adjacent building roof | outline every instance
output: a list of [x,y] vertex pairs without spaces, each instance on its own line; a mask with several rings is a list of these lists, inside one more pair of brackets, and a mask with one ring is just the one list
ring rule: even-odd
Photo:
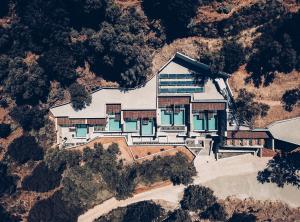
[[279,140],[298,145],[300,145],[300,117],[298,117],[294,118],[280,121],[277,121],[267,126],[267,127],[274,138]]
[[103,88],[96,92],[92,93],[92,100],[91,104],[84,109],[78,111],[74,110],[70,103],[52,108],[51,109],[52,114],[56,117],[62,117],[67,116],[70,118],[106,118],[106,104],[121,104],[123,110],[151,110],[156,109],[156,76],[155,76],[150,80],[142,87],[126,91],[122,91],[122,89],[114,88]]

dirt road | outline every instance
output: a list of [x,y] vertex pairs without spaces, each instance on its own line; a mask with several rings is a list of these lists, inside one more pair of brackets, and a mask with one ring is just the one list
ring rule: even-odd
[[[300,192],[297,188],[290,186],[286,186],[283,188],[279,188],[272,184],[261,184],[257,182],[256,175],[258,171],[264,169],[269,158],[259,158],[248,154],[249,155],[244,155],[227,158],[216,161],[208,156],[197,156],[194,162],[198,173],[194,180],[194,184],[202,184],[213,189],[219,198],[224,198],[228,196],[236,196],[240,198],[254,197],[255,199],[262,200],[280,200],[294,207],[296,206],[300,206]],[[107,213],[113,209],[144,200],[162,200],[170,202],[177,206],[183,194],[184,186],[177,186],[169,185],[164,187],[158,188],[153,190],[138,194],[128,199],[119,201],[114,198],[112,198],[99,205],[89,210],[78,218],[78,222],[91,222],[102,215]]]

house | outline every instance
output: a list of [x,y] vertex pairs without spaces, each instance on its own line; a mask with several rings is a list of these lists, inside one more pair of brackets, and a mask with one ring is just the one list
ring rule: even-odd
[[[55,119],[55,124],[57,132],[57,143],[63,147],[70,147],[83,144],[97,137],[107,137],[124,136],[129,145],[153,145],[157,146],[168,145],[183,145],[195,152],[203,149],[224,152],[249,152],[258,154],[262,148],[271,143],[269,133],[264,130],[251,130],[247,127],[237,128],[231,107],[233,102],[232,94],[227,80],[230,75],[222,72],[216,73],[211,73],[208,66],[199,62],[180,53],[176,53],[145,85],[134,89],[126,90],[115,88],[102,88],[92,94],[92,103],[84,109],[77,111],[73,109],[70,103],[51,108],[51,113]],[[220,138],[224,138],[224,143],[220,143]]]
[[300,117],[295,117],[297,118],[293,118],[274,122],[266,127],[268,128],[268,129],[270,133],[274,139],[274,146],[278,149],[280,149],[289,152],[294,150],[300,147]]

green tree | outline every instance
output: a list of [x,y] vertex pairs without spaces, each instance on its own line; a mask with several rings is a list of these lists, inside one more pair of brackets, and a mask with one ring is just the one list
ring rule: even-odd
[[101,73],[104,78],[109,80],[116,81],[124,88],[132,88],[144,84],[151,67],[151,56],[149,47],[147,47],[145,33],[147,31],[147,27],[145,24],[145,18],[136,8],[130,8],[120,15],[119,13],[114,13],[109,15],[109,19],[115,21],[111,23],[107,22],[102,22],[100,31],[92,33],[90,35],[87,42],[91,55],[89,58],[92,70],[97,73]]
[[243,46],[239,43],[238,43],[236,39],[232,39],[234,40],[226,40],[223,44],[223,46],[221,50],[221,54],[223,54],[224,58],[224,63],[225,63],[223,72],[224,71],[228,73],[232,73],[238,70],[238,69],[245,61],[245,54]]
[[293,108],[299,104],[300,104],[300,89],[298,88],[294,88],[296,89],[287,90],[283,95],[281,100],[282,100],[283,105],[285,109],[285,110],[289,111],[289,112],[293,110]]
[[274,183],[279,187],[284,187],[285,184],[290,184],[299,188],[300,188],[300,177],[298,171],[299,173],[300,167],[300,153],[298,152],[292,152],[290,153],[284,153],[276,155],[275,157],[268,162],[267,167],[267,168],[263,170],[258,172],[257,179],[259,182],[264,183]]
[[161,214],[162,214],[163,210],[160,205],[158,205],[154,203],[151,201],[143,201],[127,206],[127,208],[126,212],[122,221],[124,222],[129,221],[137,221],[150,222],[157,221]]
[[205,210],[211,206],[215,203],[217,199],[213,193],[213,191],[209,188],[203,186],[195,185],[189,185],[184,191],[184,195],[181,201],[180,202],[181,207],[186,210],[196,211],[199,210]]
[[30,136],[22,136],[17,138],[10,143],[8,147],[7,155],[8,155],[14,159],[17,163],[22,164],[26,163],[30,160],[34,160],[35,161],[43,159],[43,150],[37,143],[34,137]]
[[[8,56],[4,54],[2,55],[0,55],[0,83],[2,83],[5,78],[6,78],[8,74],[8,70],[9,70],[8,68],[10,60]],[[1,44],[1,41],[0,43]],[[1,46],[0,47],[1,49]]]
[[0,18],[8,14],[9,8],[9,0],[3,0],[1,1],[0,14]]
[[5,138],[9,136],[11,132],[11,129],[10,124],[0,123],[0,138]]
[[44,160],[47,166],[50,170],[59,171],[57,172],[62,171],[66,169],[67,168],[78,166],[81,160],[81,153],[78,151],[72,150],[68,150],[56,148],[51,148],[53,149],[48,149],[44,157]]
[[24,62],[22,58],[17,57],[9,62],[8,70],[8,76],[5,82],[5,88],[4,86],[5,91],[11,95],[15,99],[18,104],[24,104],[22,103],[31,104],[36,104],[40,101],[44,101],[47,97],[48,93],[49,83],[43,69],[36,64],[31,65],[29,66]]
[[18,106],[14,107],[12,111],[9,114],[12,118],[14,120],[20,124],[25,131],[29,131],[33,129],[35,130],[39,130],[40,128],[44,126],[45,120],[46,111],[37,107],[31,107],[27,105],[23,105],[25,106]]
[[267,114],[270,107],[266,104],[257,102],[254,101],[255,95],[252,93],[246,91],[246,89],[241,89],[239,92],[238,96],[235,100],[236,114],[235,116],[238,123],[240,125],[246,124],[247,125],[253,126],[256,118],[259,117],[265,117]]
[[15,192],[16,188],[16,178],[12,176],[8,173],[8,169],[7,165],[3,162],[0,162],[0,197],[4,195],[5,194],[11,194]]
[[211,221],[226,221],[227,214],[224,208],[221,204],[217,203],[214,203],[212,206],[208,207],[205,211],[200,213],[200,217],[205,219],[209,219]]
[[244,213],[234,213],[230,219],[229,218],[228,222],[245,222],[243,221],[251,222],[255,222],[257,221],[257,217],[254,215],[250,213],[242,212]]
[[49,169],[45,163],[46,162],[40,162],[34,169],[31,174],[25,177],[22,181],[22,187],[24,190],[31,191],[42,192],[46,192],[55,188],[59,186],[62,175],[61,177],[62,172],[60,171],[56,171],[52,169]]
[[47,76],[51,79],[54,79],[60,82],[63,86],[67,86],[74,82],[76,80],[77,76],[76,70],[78,63],[71,50],[60,47],[56,47],[58,48],[52,48],[43,54],[39,60],[39,62],[46,72]]
[[169,213],[166,219],[162,221],[167,222],[192,222],[192,220],[190,216],[188,211],[180,209],[178,209],[174,211]]
[[194,0],[142,0],[142,7],[146,14],[149,18],[154,19],[161,20],[166,28],[169,38],[172,39],[176,37],[186,36],[188,31],[188,26],[191,22],[191,20],[195,17],[198,7],[201,5],[202,1]]
[[86,90],[84,86],[77,83],[73,83],[69,88],[69,93],[70,91],[72,105],[75,110],[80,110],[85,108],[85,107],[90,105],[92,99],[91,96]]

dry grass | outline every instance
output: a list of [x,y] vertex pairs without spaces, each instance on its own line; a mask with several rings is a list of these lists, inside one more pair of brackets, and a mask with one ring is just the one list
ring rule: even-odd
[[90,66],[87,62],[86,62],[84,67],[78,67],[76,70],[76,71],[79,75],[79,79],[78,77],[77,82],[83,85],[87,88],[88,91],[91,91],[92,88],[97,86],[104,87],[118,87],[118,85],[116,82],[112,82],[104,80],[103,78],[98,76],[93,72],[91,71]]
[[153,64],[152,71],[153,74],[156,74],[161,67],[168,61],[169,61],[176,52],[180,52],[195,59],[199,58],[199,54],[200,56],[202,52],[202,50],[215,50],[221,46],[222,44],[222,39],[215,39],[200,37],[190,37],[186,38],[178,39],[169,44],[164,45],[160,50],[155,53],[152,63]]
[[152,184],[146,185],[138,184],[136,188],[135,189],[134,194],[142,193],[150,190],[166,186],[171,185],[172,183],[171,181],[167,180],[168,181],[164,181],[156,182]]
[[278,201],[268,201],[270,200],[262,201],[249,198],[243,200],[233,197],[229,197],[224,200],[219,201],[224,205],[225,209],[230,217],[233,213],[241,213],[245,212],[253,214],[257,217],[257,221],[270,221],[283,221],[290,222],[299,221],[300,217],[300,208],[292,208],[285,204]]
[[118,145],[120,150],[120,154],[119,158],[125,161],[123,162],[126,164],[128,164],[133,163],[134,159],[128,146],[124,137],[101,137],[94,140],[93,140],[87,144],[73,148],[79,150],[83,150],[83,148],[88,147],[93,148],[95,143],[100,143],[102,144],[104,148],[106,148],[113,143],[119,144]]
[[245,71],[245,67],[243,65],[237,72],[233,74],[229,80],[229,83],[235,98],[237,95],[239,90],[243,88],[250,92],[255,93],[257,102],[262,102],[268,104],[270,107],[269,113],[266,117],[257,119],[255,125],[258,127],[264,127],[269,124],[275,121],[295,117],[300,116],[300,106],[295,107],[292,112],[285,111],[281,103],[281,99],[286,90],[295,88],[300,87],[300,77],[299,72],[294,71],[288,74],[278,74],[273,83],[268,86],[261,86],[257,88],[251,83],[249,84],[245,84],[244,80],[249,74]]

